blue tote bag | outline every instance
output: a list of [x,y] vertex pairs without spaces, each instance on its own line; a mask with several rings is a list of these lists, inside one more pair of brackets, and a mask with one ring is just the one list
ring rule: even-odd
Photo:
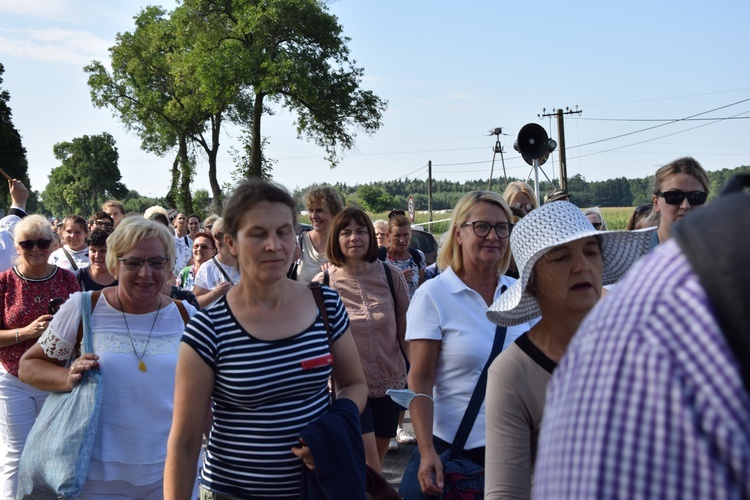
[[[17,499],[53,499],[57,498],[72,499],[79,495],[87,478],[91,456],[100,414],[102,390],[102,375],[97,368],[85,372],[79,384],[70,392],[50,393],[28,437],[20,461]],[[83,352],[88,353],[94,352],[90,320],[92,307],[91,292],[83,292],[81,296],[81,314],[83,330]]]

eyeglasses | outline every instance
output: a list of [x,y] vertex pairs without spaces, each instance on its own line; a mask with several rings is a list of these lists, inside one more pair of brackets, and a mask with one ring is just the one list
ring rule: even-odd
[[143,266],[145,262],[148,262],[149,266],[152,270],[159,270],[164,269],[168,261],[168,256],[158,256],[147,259],[142,259],[133,257],[125,258],[119,257],[118,260],[124,263],[126,269],[133,271],[140,270]]
[[193,249],[197,250],[199,249],[206,250],[213,247],[208,246],[210,245],[193,245]]
[[489,234],[493,227],[498,238],[503,239],[508,238],[510,234],[512,226],[507,222],[501,222],[493,225],[485,221],[474,221],[472,222],[467,222],[461,225],[462,227],[471,225],[475,235],[480,238],[486,238]]
[[38,240],[28,240],[19,242],[19,246],[26,251],[31,251],[35,246],[39,248],[39,250],[46,250],[50,248],[52,241],[49,239],[40,239]]
[[592,223],[593,226],[596,230],[600,230],[602,226],[602,223]]
[[663,197],[666,203],[670,205],[680,205],[686,198],[691,206],[703,205],[707,199],[707,193],[703,191],[694,191],[688,192],[676,190],[664,192],[659,192],[657,196]]
[[635,213],[640,214],[646,213],[652,211],[653,207],[653,203],[646,203],[648,204],[643,204],[636,207],[635,209]]
[[106,228],[110,228],[114,227],[114,224],[108,221],[97,220],[93,223],[98,226],[102,226]]
[[391,210],[388,214],[388,219],[390,219],[398,215],[405,216],[406,214],[404,210]]

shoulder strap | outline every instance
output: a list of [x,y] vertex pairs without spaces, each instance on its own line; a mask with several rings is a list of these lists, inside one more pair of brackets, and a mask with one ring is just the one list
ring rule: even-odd
[[330,275],[328,269],[324,269],[323,283],[322,284],[326,286],[330,286]]
[[384,269],[385,273],[388,283],[390,291],[394,301],[394,305],[398,304],[397,303],[395,290],[393,278],[391,272],[391,270],[386,262],[383,262]]
[[[507,331],[506,327],[497,326],[495,332],[492,349],[489,358],[484,367],[478,380],[467,408],[457,431],[450,449],[452,458],[456,458],[460,457],[471,430],[475,422],[482,404],[485,398],[488,370],[491,364],[502,349],[505,339]],[[501,293],[507,288],[503,286]]]
[[722,195],[705,208],[694,212],[681,223],[672,227],[671,233],[699,277],[713,307],[720,327],[741,366],[743,380],[746,390],[750,392],[750,299],[750,268],[747,264],[747,258],[750,253],[750,202],[750,196],[739,191],[743,186],[750,186],[750,173],[730,180]]
[[308,287],[312,293],[319,311],[323,320],[324,326],[326,331],[329,344],[332,342],[332,335],[328,319],[327,310],[325,306],[321,288],[321,284],[317,282],[309,282]]
[[409,247],[409,251],[411,256],[418,268],[421,266],[422,262],[422,258],[420,252],[415,248]]
[[190,319],[189,315],[182,301],[176,299],[172,299],[179,311],[184,324],[187,325]]
[[[81,307],[81,320],[79,323],[77,335],[77,350],[79,350],[83,341],[84,343],[84,352],[93,352],[93,340],[91,336],[89,321],[101,293],[101,291],[94,291],[92,292],[83,292],[81,295],[82,306]],[[88,331],[88,341],[92,343],[87,348],[86,341],[87,339],[83,335]]]
[[61,247],[64,253],[71,265],[74,271],[78,271],[78,267],[71,255],[63,245],[62,247]]
[[212,259],[219,270],[223,276],[227,281],[228,282],[233,285],[235,284],[234,282],[228,275],[219,262],[216,258],[216,256],[213,256]]

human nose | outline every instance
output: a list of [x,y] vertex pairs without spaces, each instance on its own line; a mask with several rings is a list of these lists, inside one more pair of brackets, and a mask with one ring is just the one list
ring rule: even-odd
[[577,252],[573,254],[573,264],[571,269],[573,273],[578,273],[587,272],[590,268],[590,263],[586,255],[582,252]]
[[686,210],[692,208],[692,206],[689,201],[687,196],[685,196],[685,197],[679,207]]

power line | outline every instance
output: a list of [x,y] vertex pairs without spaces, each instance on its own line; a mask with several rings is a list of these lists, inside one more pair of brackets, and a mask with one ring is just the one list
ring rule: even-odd
[[745,117],[729,116],[731,117],[711,118],[694,118],[672,119],[627,119],[605,118],[579,118],[576,120],[599,121],[622,122],[665,122],[688,121],[710,121],[719,119],[724,120],[739,120],[750,119],[750,117]]

